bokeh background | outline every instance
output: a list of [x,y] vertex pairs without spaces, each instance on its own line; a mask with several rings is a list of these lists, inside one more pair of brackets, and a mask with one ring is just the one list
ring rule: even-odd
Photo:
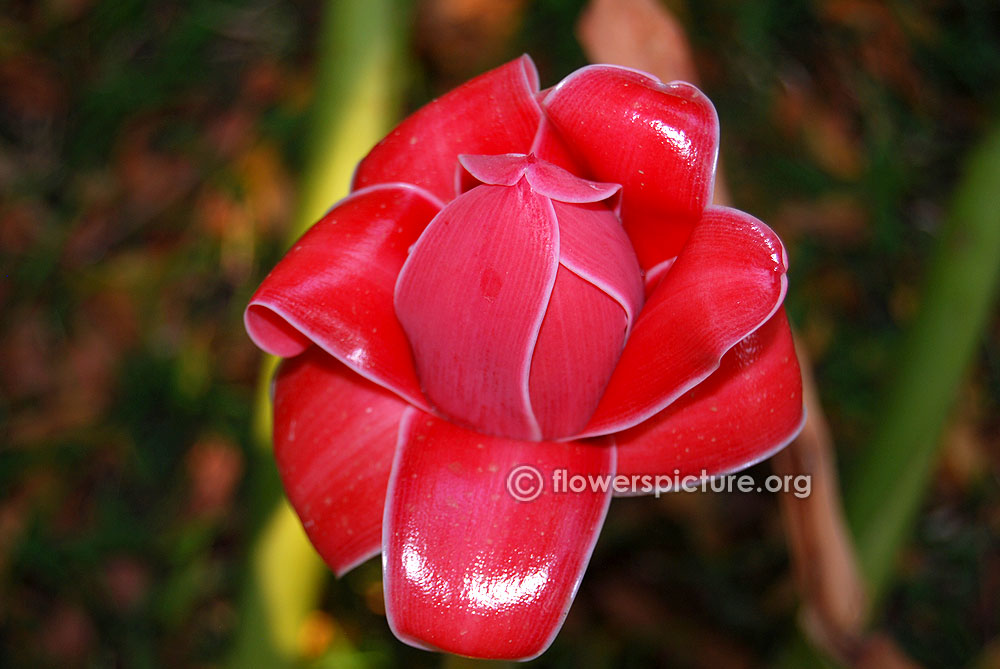
[[[465,666],[397,643],[385,623],[377,559],[337,580],[324,576],[280,504],[280,486],[267,450],[260,396],[263,359],[242,331],[242,311],[251,291],[307,221],[346,192],[351,165],[395,119],[471,76],[526,51],[534,57],[546,87],[587,61],[574,33],[581,0],[387,0],[348,2],[273,0],[1,0],[0,16],[0,667],[306,666],[315,667]],[[912,497],[917,507],[870,622],[899,656],[929,667],[1000,667],[1000,327],[996,310],[978,319],[995,273],[987,260],[970,306],[921,349],[946,353],[960,341],[972,342],[952,386],[931,375],[910,386],[945,389],[947,422],[911,460],[905,443],[880,460],[869,448],[889,414],[919,423],[927,405],[899,406],[898,370],[920,363],[904,352],[918,326],[938,260],[969,155],[1000,121],[1000,8],[991,0],[758,0],[746,3],[671,0],[665,4],[690,39],[697,71],[721,118],[723,167],[735,204],[770,223],[786,241],[791,261],[789,312],[812,363],[845,482],[926,468]],[[786,661],[800,638],[799,602],[778,501],[773,494],[687,494],[615,501],[566,626],[537,666],[763,667]],[[965,197],[974,211],[1000,210],[1000,169]],[[871,502],[854,513],[879,515]]]

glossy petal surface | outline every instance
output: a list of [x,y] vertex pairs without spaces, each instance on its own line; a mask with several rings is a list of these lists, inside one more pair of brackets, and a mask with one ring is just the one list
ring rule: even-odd
[[637,322],[603,398],[584,434],[612,433],[637,424],[656,413],[715,371],[726,351],[764,323],[777,310],[785,296],[787,260],[781,242],[771,229],[746,213],[723,207],[709,207],[694,231],[686,247],[651,296]]
[[456,197],[455,182],[456,163],[458,154],[487,154],[526,153],[530,150],[541,115],[535,96],[538,90],[537,73],[529,57],[522,57],[481,75],[423,107],[405,120],[375,147],[358,166],[353,183],[355,189],[379,183],[401,181],[422,186],[446,202]]
[[396,311],[411,344],[421,384],[428,398],[438,410],[462,423],[491,434],[502,434],[528,439],[541,437],[532,411],[527,387],[531,357],[555,278],[558,261],[558,230],[549,200],[533,193],[524,179],[513,187],[482,185],[462,195],[436,217],[413,250],[399,277],[395,299]]
[[417,406],[427,406],[417,382],[408,343],[393,310],[392,294],[398,274],[406,258],[407,251],[439,209],[439,203],[426,193],[411,186],[386,185],[356,192],[337,205],[295,244],[253,295],[245,315],[246,328],[256,345],[277,356],[296,356],[313,341],[360,374],[396,392]]
[[716,372],[665,409],[640,425],[616,434],[619,473],[625,475],[712,476],[737,471],[769,457],[792,440],[800,430],[804,419],[801,376],[787,319],[782,308],[769,321],[727,352]]
[[[536,656],[548,646],[561,625],[578,586],[602,524],[611,492],[554,492],[553,470],[564,467],[570,474],[603,475],[614,474],[614,447],[589,443],[522,442],[482,436],[413,409],[404,419],[386,505],[383,563],[387,618],[396,636],[408,643],[474,657],[524,659]],[[544,488],[533,501],[518,501],[508,491],[508,480],[515,491],[533,492],[532,481],[543,483]],[[541,478],[536,478],[526,469],[510,474],[518,466],[533,466]]]
[[384,500],[397,440],[400,418],[409,405],[393,394],[360,377],[320,349],[313,347],[301,355],[282,364],[276,377],[274,388],[274,444],[276,461],[286,493],[314,547],[339,576],[380,551]]
[[543,101],[545,113],[575,160],[585,166],[591,178],[623,185],[622,213],[625,229],[633,240],[642,268],[648,268],[679,253],[698,217],[711,200],[718,143],[718,120],[712,103],[694,86],[683,82],[663,83],[644,73],[607,65],[595,65],[578,70],[562,81]]

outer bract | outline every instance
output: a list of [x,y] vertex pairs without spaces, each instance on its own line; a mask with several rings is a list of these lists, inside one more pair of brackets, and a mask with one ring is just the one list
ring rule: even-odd
[[646,482],[661,476],[715,476],[738,470],[773,454],[797,435],[803,420],[800,374],[784,310],[787,260],[781,241],[765,224],[740,211],[710,205],[718,141],[718,120],[710,101],[689,83],[661,83],[647,74],[607,65],[585,67],[542,94],[533,64],[526,55],[469,82],[417,111],[378,144],[357,168],[352,193],[309,230],[266,278],[245,311],[247,332],[262,349],[285,358],[274,385],[276,458],[286,491],[319,553],[338,575],[381,551],[388,621],[398,638],[414,646],[485,658],[528,659],[544,651],[558,631],[577,590],[612,495],[654,493],[655,485],[612,486],[615,473]]

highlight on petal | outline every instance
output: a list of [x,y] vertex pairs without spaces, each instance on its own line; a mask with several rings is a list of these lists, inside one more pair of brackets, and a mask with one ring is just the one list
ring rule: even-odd
[[[734,472],[770,457],[797,436],[804,422],[802,379],[785,310],[781,308],[770,320],[729,350],[723,358],[718,370],[662,411],[643,423],[615,435],[618,452],[618,472],[631,478],[647,475],[667,477],[663,490],[684,477],[716,476]],[[655,479],[648,488],[633,492],[648,493],[656,491]]]
[[527,153],[531,147],[541,116],[535,96],[539,88],[537,71],[530,57],[524,56],[477,77],[423,107],[403,121],[362,160],[355,173],[352,189],[357,189],[377,183],[401,181],[415,184],[428,190],[446,202],[456,197],[455,172],[457,156],[464,153],[479,154]]
[[312,543],[323,559],[339,576],[381,551],[383,505],[402,414],[409,405],[394,395],[359,376],[318,348],[312,347],[300,356],[282,363],[274,381],[274,448],[278,470],[288,497]]
[[584,434],[589,435],[616,432],[635,425],[657,413],[716,370],[724,353],[768,320],[783,301],[787,285],[787,259],[781,242],[770,228],[747,213],[715,205],[706,209],[684,250],[649,299],[637,321],[605,393]]
[[388,623],[398,638],[412,645],[475,657],[498,659],[529,659],[544,652],[562,625],[590,557],[610,502],[611,486],[596,491],[588,485],[581,493],[558,488],[559,473],[609,481],[615,472],[615,451],[611,443],[582,443],[523,442],[477,434],[412,409],[403,419],[385,510],[383,549],[383,579]]
[[243,319],[251,339],[264,350],[284,357],[300,354],[312,341],[363,376],[395,392],[417,406],[427,406],[416,378],[408,343],[393,309],[393,290],[408,251],[442,204],[420,188],[404,184],[386,184],[355,192],[340,203],[300,238],[253,295]]
[[527,439],[539,439],[541,434],[531,408],[528,381],[531,357],[556,275],[559,245],[558,230],[549,200],[533,193],[524,179],[512,187],[486,185],[475,188],[453,201],[433,220],[415,246],[399,276],[395,296],[396,313],[408,337],[422,387],[435,409],[459,422],[490,434],[502,434]]
[[713,105],[695,86],[682,82],[662,83],[650,75],[618,66],[596,65],[579,69],[557,85],[543,102],[543,110],[575,161],[585,166],[591,178],[623,185],[622,215],[625,228],[632,240],[642,266],[645,270],[679,253],[699,215],[711,201],[718,147],[718,119]]

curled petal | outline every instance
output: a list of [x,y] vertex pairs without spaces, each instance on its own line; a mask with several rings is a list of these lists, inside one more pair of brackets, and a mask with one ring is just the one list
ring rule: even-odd
[[273,354],[286,357],[300,354],[312,341],[352,369],[419,406],[426,406],[415,375],[408,343],[393,310],[392,296],[396,280],[409,248],[442,205],[431,195],[411,185],[387,184],[356,192],[341,202],[300,238],[253,295],[244,317],[247,332],[258,346]]
[[711,201],[718,144],[718,119],[713,105],[695,86],[682,82],[662,83],[646,73],[609,65],[594,65],[578,70],[559,83],[545,99],[542,108],[575,160],[585,166],[592,178],[623,185],[622,217],[644,270],[678,254],[700,214]]
[[434,406],[445,415],[488,433],[538,439],[541,435],[531,407],[527,384],[532,352],[556,276],[559,246],[557,225],[548,199],[534,194],[524,179],[513,187],[486,185],[477,187],[454,200],[431,223],[415,247],[400,274],[395,293],[396,312],[408,336],[423,389]]
[[456,197],[455,169],[458,154],[485,154],[526,153],[530,150],[541,115],[535,96],[538,90],[538,76],[533,63],[527,55],[479,76],[423,107],[405,120],[375,147],[358,166],[353,181],[354,189],[379,183],[399,181],[417,184],[446,202]]
[[787,260],[782,244],[773,231],[757,219],[738,210],[712,206],[705,211],[684,250],[657,287],[639,317],[605,393],[584,434],[605,434],[631,427],[654,415],[717,369],[725,352],[768,320],[783,301],[787,284]]
[[607,478],[614,473],[614,446],[591,443],[524,442],[481,435],[412,409],[403,419],[385,510],[383,568],[387,619],[397,637],[410,644],[474,657],[500,659],[529,659],[545,651],[560,627],[578,587],[604,519],[611,489],[558,492],[553,486],[558,469],[565,474]]
[[[645,422],[615,435],[618,452],[618,472],[629,477],[666,475],[669,483],[678,477],[716,476],[737,471],[769,457],[789,443],[801,429],[804,419],[801,375],[787,318],[782,308],[766,323],[727,352],[718,370],[675,402]],[[635,492],[654,492],[655,486]]]
[[341,575],[381,550],[382,513],[401,416],[409,405],[390,393],[359,376],[318,348],[313,347],[298,357],[283,362],[275,379],[274,392],[274,447],[278,470],[288,497],[314,547],[336,573]]

